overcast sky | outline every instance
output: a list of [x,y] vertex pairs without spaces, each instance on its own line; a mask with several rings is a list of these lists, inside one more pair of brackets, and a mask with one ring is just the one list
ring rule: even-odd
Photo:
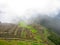
[[[17,16],[17,17],[22,16],[26,16],[26,18],[29,18],[32,14],[36,13],[40,13],[49,14],[47,13],[56,12],[59,8],[60,10],[60,0],[0,0],[0,11],[1,9],[0,13],[1,13],[0,16],[0,20],[4,21],[8,21],[7,22],[12,20],[13,18]],[[2,11],[3,12],[1,12],[1,11]]]

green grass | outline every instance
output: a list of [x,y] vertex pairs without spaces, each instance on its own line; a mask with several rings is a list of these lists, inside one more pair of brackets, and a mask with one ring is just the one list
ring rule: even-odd
[[18,27],[23,27],[28,29],[33,33],[37,33],[37,30],[31,26],[29,26],[26,24],[22,22],[21,21],[18,25],[20,26]]
[[26,26],[26,28],[31,29],[29,30],[33,33],[37,33],[37,30],[35,29],[31,26]]
[[9,43],[8,42],[4,40],[0,40],[0,45],[9,45]]
[[18,27],[26,27],[28,25],[26,23],[22,22],[21,21],[18,25],[20,26]]
[[44,43],[40,43],[39,41],[39,43],[35,41],[20,41],[16,40],[18,41],[14,40],[9,40],[11,41],[4,40],[0,40],[0,45],[47,45]]
[[[41,39],[41,37],[44,37],[45,40],[47,41],[46,37],[47,38],[48,35],[48,32],[47,29],[44,29],[44,33],[40,34],[38,33],[38,30],[36,30],[36,29],[29,25],[26,25],[25,23],[21,22],[18,24],[19,25],[19,27],[25,28],[24,29],[26,28],[34,34],[34,39],[36,39],[36,40],[28,40],[28,39],[25,39],[23,42],[22,40],[9,40],[9,41],[8,40],[0,40],[0,45],[49,45],[45,43],[44,40]],[[26,35],[28,32],[26,32],[24,30],[21,32],[21,37],[22,37],[22,39],[24,38],[26,38]],[[44,36],[41,35],[43,34]],[[50,43],[51,43],[51,42]],[[51,44],[52,45],[52,44]]]

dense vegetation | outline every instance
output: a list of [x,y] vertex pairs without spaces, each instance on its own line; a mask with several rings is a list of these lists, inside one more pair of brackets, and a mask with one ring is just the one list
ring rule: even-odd
[[60,45],[60,36],[55,33],[51,31],[48,32],[50,32],[50,36],[48,36],[49,41],[50,40],[57,45]]
[[[4,36],[0,36],[0,45],[55,45],[56,44],[56,45],[59,45],[60,44],[59,41],[60,41],[60,38],[57,37],[55,33],[53,34],[51,31],[48,31],[48,29],[42,26],[37,24],[26,25],[25,23],[22,22],[18,24],[18,26],[15,26],[15,25],[14,26],[15,28],[13,28],[13,26],[12,27],[8,28],[9,30],[11,30],[11,28],[13,28],[13,31],[11,31],[11,33],[7,33],[6,35],[3,34]],[[2,39],[3,37],[7,39]],[[11,38],[11,40],[9,38]],[[7,37],[4,37],[7,36]],[[56,39],[56,42],[55,42]],[[7,29],[6,30],[7,30]],[[7,31],[8,32],[8,31]],[[11,33],[12,33],[12,34]],[[2,34],[1,34],[2,35]],[[8,35],[7,35],[8,34]],[[11,35],[10,34],[11,34]],[[2,38],[1,37],[2,37]],[[56,38],[55,37],[56,37]]]

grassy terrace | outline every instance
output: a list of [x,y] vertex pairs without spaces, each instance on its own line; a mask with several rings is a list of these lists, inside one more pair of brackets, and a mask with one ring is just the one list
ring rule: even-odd
[[46,45],[48,44],[40,43],[39,43],[35,41],[20,41],[16,40],[18,41],[14,40],[9,40],[11,41],[4,40],[0,40],[0,45]]
[[[33,38],[37,40],[31,40],[31,39],[29,40],[29,39],[25,39],[25,40],[2,40],[0,39],[0,45],[54,45],[53,43],[50,42],[50,43],[47,42],[48,40],[47,40],[47,37],[48,35],[47,35],[48,34],[45,28],[44,33],[40,34],[38,33],[38,30],[35,29],[35,28],[33,28],[32,26],[28,26],[28,25],[26,25],[25,23],[21,22],[18,24],[19,25],[19,27],[23,27],[24,28],[24,30],[21,32],[21,35],[23,39],[25,37],[26,38],[26,34],[30,34],[28,32],[25,32],[28,31],[32,33],[31,37],[33,35]],[[24,31],[25,29],[28,29],[28,30]],[[43,38],[40,37],[43,37]],[[44,39],[43,39],[44,38]],[[50,43],[51,43],[51,44]]]
[[35,29],[31,26],[29,26],[22,22],[20,22],[19,25],[21,27],[25,27],[23,28],[31,29],[29,30],[33,33],[37,33],[37,30]]

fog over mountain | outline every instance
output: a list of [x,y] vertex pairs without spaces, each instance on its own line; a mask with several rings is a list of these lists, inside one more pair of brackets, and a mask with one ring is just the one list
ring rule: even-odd
[[[58,0],[7,0],[9,1],[5,0],[0,0],[0,21],[3,23],[12,23],[17,24],[21,21],[23,21],[27,23],[27,24],[36,23],[40,24],[52,29],[56,32],[60,34],[60,1]],[[34,2],[34,3],[33,4],[33,2]]]
[[[14,22],[12,20],[17,20],[15,19],[19,20],[21,20],[16,18],[21,18],[22,16],[22,20],[26,20],[27,18],[27,20],[32,16],[36,16],[34,15],[39,14],[48,15],[54,16],[54,13],[58,14],[55,12],[58,12],[56,11],[60,9],[60,1],[58,0],[0,0],[0,21],[3,22],[11,22],[9,23]],[[49,14],[49,13],[50,13],[51,14]],[[19,22],[20,21],[18,21],[18,22]],[[17,22],[17,21],[16,21],[16,22]]]
[[[44,15],[40,14],[36,14],[39,15],[34,18],[33,19],[34,20],[33,23],[37,23],[42,25],[54,31],[59,34],[60,34],[60,11],[59,9],[57,14],[55,14],[51,13],[55,16]],[[31,21],[32,22],[32,18]],[[51,14],[50,13],[50,15],[51,15]]]

